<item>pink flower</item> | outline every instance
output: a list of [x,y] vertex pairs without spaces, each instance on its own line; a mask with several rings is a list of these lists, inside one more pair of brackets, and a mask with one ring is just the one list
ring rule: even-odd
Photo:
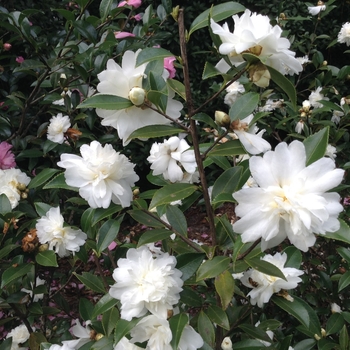
[[14,154],[9,150],[12,148],[12,145],[6,142],[1,142],[0,145],[0,169],[4,170],[7,169],[14,168],[16,165]]
[[118,4],[118,7],[129,6],[133,6],[135,9],[141,6],[142,1],[140,0],[125,0],[127,1],[123,1]]
[[9,43],[4,43],[3,45],[3,49],[6,51],[10,51],[12,47],[13,46]]
[[120,32],[114,32],[115,38],[118,39],[122,39],[128,37],[135,37],[135,35],[131,33],[127,32],[123,32],[119,31]]
[[20,64],[24,62],[24,58],[22,56],[18,56],[16,59],[16,62]]
[[140,14],[136,14],[133,18],[137,21],[141,21],[142,19],[142,15]]
[[166,57],[168,58],[164,58],[164,67],[169,73],[169,78],[171,79],[175,77],[176,71],[176,70],[173,63],[176,60],[175,57]]

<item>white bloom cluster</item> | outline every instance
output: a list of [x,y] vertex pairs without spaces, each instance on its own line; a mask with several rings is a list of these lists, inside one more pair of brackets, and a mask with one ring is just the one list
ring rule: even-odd
[[245,88],[244,87],[240,82],[236,81],[234,82],[226,88],[226,91],[227,93],[224,99],[224,103],[230,106],[232,106],[239,96],[240,96],[245,92]]
[[122,205],[124,207],[129,206],[133,197],[131,188],[139,178],[133,169],[134,165],[126,157],[113,149],[112,145],[108,144],[102,146],[98,141],[94,141],[89,145],[82,145],[80,149],[81,156],[70,154],[61,154],[61,161],[56,164],[66,170],[64,174],[68,185],[79,188],[79,193],[88,203],[92,208],[108,208],[111,202]]
[[261,259],[274,265],[280,269],[288,281],[278,277],[267,275],[254,269],[250,269],[245,273],[241,279],[241,282],[246,286],[253,289],[248,293],[252,305],[257,305],[263,308],[263,304],[268,302],[273,294],[282,290],[287,290],[296,288],[298,283],[302,281],[299,276],[303,274],[303,271],[289,267],[284,267],[287,259],[287,254],[276,253],[274,256],[270,255],[266,255]]
[[155,143],[151,146],[150,155],[147,159],[151,164],[151,168],[153,171],[153,175],[163,175],[164,179],[169,180],[172,182],[181,182],[184,178],[185,173],[182,168],[189,174],[194,174],[197,166],[193,149],[189,150],[190,147],[186,141],[176,136],[173,136],[161,143]]
[[56,208],[52,208],[47,212],[45,216],[41,217],[37,222],[36,226],[38,239],[41,244],[48,244],[50,250],[54,250],[61,257],[65,257],[71,252],[78,252],[80,248],[85,242],[87,235],[79,229],[78,230],[74,229],[68,226],[64,227],[64,219],[60,212],[60,208],[58,207]]
[[27,328],[24,324],[21,325],[13,329],[7,334],[6,338],[8,338],[12,337],[12,343],[11,350],[17,350],[21,349],[20,344],[24,343],[29,339],[30,335],[30,334]]
[[[130,99],[130,92],[133,91],[131,96],[134,101],[136,90],[137,94],[137,100],[139,104],[140,91],[146,65],[146,63],[136,67],[136,59],[141,50],[136,51],[138,52],[127,51],[124,53],[121,66],[111,59],[107,63],[107,69],[97,75],[100,82],[97,86],[99,93],[119,96],[125,98]],[[117,110],[105,110],[97,107],[96,113],[103,119],[101,123],[105,126],[111,126],[117,129],[119,137],[123,140],[123,145],[126,145],[131,141],[127,138],[136,130],[145,126],[159,124],[169,124],[170,121],[157,112],[145,106],[141,102],[141,105],[134,105],[125,109]],[[168,98],[166,112],[168,116],[175,120],[182,114],[180,112],[183,107],[182,103],[173,99],[174,94],[171,89],[168,93]]]
[[64,142],[64,133],[69,129],[71,125],[70,121],[69,116],[63,116],[62,113],[58,113],[57,116],[53,116],[50,120],[50,123],[48,127],[47,133],[47,137],[50,141],[61,144]]
[[[219,52],[224,55],[228,55],[229,59],[234,66],[237,66],[244,62],[242,53],[248,52],[259,57],[263,63],[274,68],[283,74],[288,74],[292,75],[301,72],[303,68],[301,64],[295,57],[295,53],[289,50],[290,44],[288,39],[281,37],[282,29],[276,24],[273,28],[268,17],[254,13],[246,9],[242,16],[234,15],[233,18],[235,24],[233,33],[231,33],[226,22],[222,27],[211,19],[211,27],[214,33],[220,36],[222,43],[219,48]],[[225,67],[222,61],[217,68]],[[226,64],[226,71],[229,69],[228,65]]]
[[343,24],[339,33],[338,34],[338,39],[337,39],[339,43],[344,43],[348,46],[350,46],[350,22],[347,22]]
[[322,91],[322,87],[318,87],[314,92],[313,90],[309,96],[309,101],[311,106],[315,108],[320,108],[324,106],[318,101],[323,100],[329,100],[329,98],[324,96],[321,92]]
[[327,192],[341,183],[344,171],[340,169],[335,169],[335,164],[332,159],[324,157],[307,166],[305,146],[300,141],[294,141],[289,145],[283,142],[278,145],[275,150],[266,152],[262,157],[254,156],[249,159],[251,174],[259,187],[244,188],[232,195],[239,203],[236,209],[236,214],[241,218],[233,224],[234,231],[242,234],[242,242],[253,242],[260,238],[262,250],[273,247],[279,244],[286,238],[300,250],[307,251],[310,246],[314,245],[316,238],[314,234],[324,234],[328,232],[334,232],[339,229],[340,224],[337,218],[342,209],[339,193]]
[[87,343],[91,340],[90,336],[91,328],[88,326],[92,323],[91,322],[90,320],[86,321],[86,325],[87,326],[83,327],[78,319],[75,320],[75,324],[72,328],[71,331],[73,334],[77,339],[63,341],[63,347],[71,349],[78,349],[82,346]]
[[22,173],[19,169],[13,168],[2,170],[0,168],[0,194],[5,194],[8,198],[11,204],[13,210],[19,203],[22,194],[26,187],[30,183],[30,179],[23,171]]

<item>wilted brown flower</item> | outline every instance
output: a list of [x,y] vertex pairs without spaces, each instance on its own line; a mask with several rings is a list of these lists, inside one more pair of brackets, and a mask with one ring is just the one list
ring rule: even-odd
[[31,252],[35,250],[39,243],[36,231],[36,229],[31,229],[22,240],[22,248],[24,252]]

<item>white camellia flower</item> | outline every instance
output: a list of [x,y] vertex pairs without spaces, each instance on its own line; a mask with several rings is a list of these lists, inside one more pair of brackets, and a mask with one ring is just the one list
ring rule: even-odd
[[260,107],[259,108],[259,112],[268,112],[276,109],[277,108],[281,108],[283,105],[284,101],[283,99],[277,100],[275,101],[271,99],[267,99],[264,106]]
[[313,6],[309,7],[308,8],[309,13],[314,16],[318,15],[321,11],[325,11],[326,7],[322,1],[319,1],[317,6]]
[[263,304],[268,302],[273,294],[282,290],[289,290],[297,287],[298,283],[302,281],[299,276],[303,274],[303,271],[289,267],[284,267],[287,259],[287,254],[276,253],[274,256],[270,255],[266,255],[261,259],[274,265],[280,269],[288,281],[281,278],[264,274],[254,269],[249,269],[240,280],[246,286],[253,289],[248,293],[252,305],[257,305],[263,308]]
[[8,198],[11,204],[12,210],[18,205],[21,198],[21,195],[26,188],[29,183],[31,179],[23,172],[22,173],[19,169],[13,168],[2,170],[0,168],[0,194],[5,194]]
[[190,147],[186,141],[176,136],[173,136],[161,143],[154,143],[151,148],[150,155],[147,159],[151,164],[151,168],[153,171],[153,175],[163,175],[164,179],[169,180],[172,182],[179,182],[183,180],[184,174],[182,167],[188,174],[194,174],[197,166],[193,149],[189,150]]
[[114,348],[113,350],[141,350],[143,349],[139,347],[130,342],[126,337],[123,337],[117,344]]
[[[53,102],[51,102],[55,105],[61,106],[65,106],[65,101],[64,97],[67,95],[69,97],[71,97],[72,93],[69,89],[68,91],[63,91],[61,94],[62,98]],[[71,105],[72,107],[72,104]]]
[[[254,13],[246,9],[242,16],[235,15],[232,17],[235,23],[234,32],[231,33],[226,22],[222,27],[216,23],[211,18],[211,27],[214,33],[220,36],[222,43],[219,48],[219,52],[224,55],[228,55],[229,59],[234,66],[237,66],[244,62],[242,53],[250,53],[258,56],[264,64],[274,68],[283,74],[288,74],[292,75],[301,72],[303,68],[301,64],[295,57],[295,53],[289,50],[290,44],[289,39],[281,37],[282,29],[276,24],[273,28],[268,17]],[[227,72],[227,66],[219,64],[218,69],[224,68]]]
[[[274,334],[272,331],[268,330],[266,330],[266,333],[271,340],[273,340]],[[263,345],[267,347],[271,345],[273,343],[265,341],[260,339],[257,340],[260,341]],[[258,321],[255,325],[255,327],[258,327],[260,325],[260,321]]]
[[234,231],[242,234],[242,242],[253,242],[260,238],[262,250],[273,247],[279,244],[286,238],[300,250],[307,251],[309,247],[314,245],[316,239],[314,234],[324,234],[328,232],[334,232],[339,229],[340,224],[337,218],[342,209],[339,193],[327,192],[341,183],[345,171],[336,168],[333,160],[324,157],[307,166],[306,165],[306,153],[304,144],[299,141],[294,141],[289,145],[283,142],[278,144],[275,150],[266,152],[262,157],[254,156],[249,159],[251,174],[260,187],[244,188],[232,195],[239,203],[236,209],[236,215],[241,218],[233,224]]
[[227,93],[224,99],[224,103],[230,106],[232,106],[237,99],[239,97],[245,92],[245,88],[244,87],[240,82],[236,81],[234,82],[226,88],[226,91]]
[[[30,285],[31,284],[32,289],[30,290],[23,288],[22,287],[21,291],[26,293],[29,294],[30,298],[32,298],[33,294],[33,284],[31,281]],[[45,284],[45,280],[43,280],[38,277],[36,277],[36,284],[35,282],[36,287],[40,286]],[[35,302],[39,301],[39,300],[43,299],[44,295],[45,294],[35,294],[33,300]]]
[[23,344],[24,343],[29,339],[30,335],[30,334],[27,328],[24,324],[21,325],[13,329],[7,334],[6,338],[8,338],[12,337],[12,345],[11,349],[20,349],[20,348],[19,344]]
[[78,252],[80,248],[85,242],[87,235],[79,229],[77,230],[67,226],[64,227],[64,219],[60,212],[60,207],[55,208],[50,208],[46,215],[38,219],[36,226],[37,234],[40,244],[49,244],[49,250],[53,250],[61,257],[67,256],[71,252]]
[[331,121],[335,123],[335,124],[339,124],[342,116],[344,116],[344,112],[336,110],[334,110],[332,116]]
[[141,343],[147,341],[147,345],[146,350],[172,350],[170,343],[172,339],[172,333],[170,329],[169,323],[166,318],[158,317],[154,315],[150,315],[145,317],[132,329],[130,333],[131,337],[131,342],[136,343],[136,342]]
[[111,202],[118,204],[124,207],[130,206],[133,196],[131,188],[139,178],[133,169],[135,165],[130,162],[125,155],[123,155],[113,149],[112,145],[108,144],[102,146],[98,141],[94,141],[89,145],[82,145],[80,149],[81,156],[70,154],[61,154],[61,161],[57,163],[59,166],[66,169],[64,176],[68,185],[79,188],[79,193],[88,203],[92,208],[108,208]]
[[298,121],[296,125],[295,130],[297,133],[301,134],[304,128],[304,119],[303,121],[302,119]]
[[331,158],[334,162],[337,155],[336,156],[337,151],[336,148],[330,144],[328,144],[326,149],[325,156]]
[[350,46],[350,22],[347,22],[343,24],[339,33],[338,34],[338,39],[337,39],[339,43],[344,43],[348,46]]
[[64,142],[64,133],[69,129],[71,125],[70,121],[69,116],[63,116],[62,113],[58,113],[57,116],[53,116],[50,120],[50,123],[48,127],[47,133],[47,137],[50,141],[61,144]]
[[[131,133],[140,128],[145,126],[159,124],[170,124],[171,121],[160,114],[146,107],[143,103],[145,99],[145,92],[142,88],[142,81],[144,74],[146,63],[136,67],[136,59],[141,50],[136,52],[128,51],[124,53],[121,66],[111,59],[107,63],[107,69],[97,75],[100,81],[97,87],[98,93],[105,94],[114,95],[129,99],[135,104],[125,109],[119,110],[106,110],[97,108],[96,113],[103,119],[101,124],[105,126],[111,126],[117,129],[119,137],[123,140],[123,146],[127,145],[131,140],[127,140]],[[174,95],[173,91],[169,90],[166,113],[170,117],[175,120],[182,114],[180,112],[183,107],[182,103],[173,99]]]
[[262,138],[265,128],[258,133],[258,128],[255,123],[249,127],[249,125],[253,118],[253,113],[247,117],[241,120],[236,120],[231,123],[234,132],[248,153],[255,155],[256,154],[264,153],[271,149],[271,145],[267,141]]
[[121,300],[121,318],[129,321],[134,317],[140,317],[144,315],[149,311],[156,316],[166,319],[167,315],[167,310],[172,309],[172,306],[178,302],[180,297],[179,293],[182,291],[183,282],[180,278],[182,274],[179,270],[175,268],[176,262],[176,258],[167,253],[154,257],[147,247],[143,246],[136,249],[129,249],[125,258],[118,261],[118,266],[113,273],[113,277],[116,282],[110,289],[109,293],[112,297]]
[[73,326],[71,330],[73,334],[77,339],[62,341],[63,345],[66,345],[73,349],[78,349],[82,346],[90,341],[91,341],[90,335],[91,329],[89,326],[92,322],[89,320],[85,321],[86,325],[87,326],[83,327],[78,319],[75,320],[75,325]]
[[315,91],[312,91],[309,97],[309,99],[310,105],[314,107],[315,108],[319,108],[323,107],[323,105],[317,101],[324,100],[329,100],[329,98],[324,96],[321,92],[322,91],[322,87],[318,87]]
[[186,325],[183,330],[178,346],[178,350],[195,350],[201,348],[204,344],[204,342],[200,334],[195,331],[190,325]]
[[331,306],[331,312],[334,313],[340,313],[342,312],[341,308],[338,304],[334,303],[332,303]]

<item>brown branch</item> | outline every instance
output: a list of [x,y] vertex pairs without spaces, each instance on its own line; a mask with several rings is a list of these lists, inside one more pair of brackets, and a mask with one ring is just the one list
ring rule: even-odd
[[261,238],[259,238],[259,239],[255,241],[249,249],[243,253],[238,256],[236,260],[241,260],[245,258],[261,241]]

